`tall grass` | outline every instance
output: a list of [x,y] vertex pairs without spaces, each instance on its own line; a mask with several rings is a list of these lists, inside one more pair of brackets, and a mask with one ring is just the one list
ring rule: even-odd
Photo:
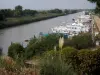
[[70,63],[69,65],[63,61],[61,60],[64,58],[60,58],[60,56],[59,52],[55,51],[50,51],[46,53],[42,59],[41,66],[40,74],[43,75],[76,75],[76,74],[73,69]]
[[17,62],[12,60],[13,59],[7,58],[8,59],[0,57],[0,75],[37,75],[36,69],[35,71],[34,68],[31,67],[27,68],[24,66],[24,67],[19,64],[17,60]]

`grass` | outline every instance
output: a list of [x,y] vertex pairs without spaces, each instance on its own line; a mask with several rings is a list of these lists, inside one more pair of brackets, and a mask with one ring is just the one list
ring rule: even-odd
[[39,21],[48,19],[60,16],[65,15],[63,14],[49,13],[44,13],[46,14],[40,13],[34,16],[28,16],[16,17],[8,18],[4,21],[0,21],[0,29],[8,27],[16,26],[24,24],[26,24]]
[[45,56],[44,54],[44,58],[42,58],[41,62],[41,66],[40,75],[77,75],[74,71],[74,70],[71,64],[66,64],[68,63],[64,62],[60,56],[60,54],[56,51],[52,50],[54,51],[49,51],[48,54],[47,52]]
[[24,65],[24,67],[20,65],[18,65],[20,64],[15,61],[13,61],[13,59],[9,57],[3,57],[5,58],[0,57],[0,75],[38,75],[37,69],[33,69],[35,68],[31,66],[32,67],[25,67]]

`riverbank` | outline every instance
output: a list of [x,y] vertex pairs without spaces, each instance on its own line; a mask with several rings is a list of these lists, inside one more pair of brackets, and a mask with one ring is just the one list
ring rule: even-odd
[[57,17],[66,15],[64,14],[58,14],[54,13],[50,13],[48,14],[40,14],[33,16],[25,16],[19,17],[7,18],[6,20],[2,21],[0,21],[0,29],[11,27],[17,26],[25,24],[29,24],[30,23],[39,21],[48,19]]

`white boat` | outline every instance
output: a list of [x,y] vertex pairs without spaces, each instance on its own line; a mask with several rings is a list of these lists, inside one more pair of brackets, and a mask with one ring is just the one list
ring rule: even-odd
[[90,28],[90,25],[86,23],[90,20],[90,16],[88,15],[80,15],[82,16],[78,17],[78,19],[76,19],[74,23],[68,23],[70,24],[67,23],[66,25],[62,25],[52,28],[51,29],[53,33],[60,33],[67,34],[72,37],[72,36],[77,35],[82,32],[87,33],[85,32],[89,32]]
[[80,23],[89,22],[92,20],[91,17],[90,13],[86,14],[86,13],[87,12],[83,11],[82,15],[79,15],[76,21],[77,22],[82,22]]
[[72,33],[77,33],[84,32],[88,32],[89,28],[89,27],[84,25],[81,23],[71,23],[73,24],[68,25],[70,24],[67,25],[67,24],[64,26],[59,26],[52,28],[51,29],[53,33],[69,33],[67,34]]

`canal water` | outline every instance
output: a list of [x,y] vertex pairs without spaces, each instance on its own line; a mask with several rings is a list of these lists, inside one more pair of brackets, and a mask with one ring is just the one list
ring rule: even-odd
[[1,29],[0,32],[0,47],[4,48],[3,49],[3,53],[6,54],[7,54],[8,48],[10,46],[11,42],[17,42],[23,44],[25,44],[24,40],[30,39],[31,38],[35,35],[38,36],[40,32],[47,33],[51,32],[51,28],[57,26],[61,25],[62,22],[67,22],[68,23],[72,22],[73,17],[74,18],[77,18],[78,15],[82,14],[80,11],[79,13],[71,14],[70,15],[62,16],[46,20],[41,21],[28,24],[27,24],[20,26],[13,27],[9,28]]

